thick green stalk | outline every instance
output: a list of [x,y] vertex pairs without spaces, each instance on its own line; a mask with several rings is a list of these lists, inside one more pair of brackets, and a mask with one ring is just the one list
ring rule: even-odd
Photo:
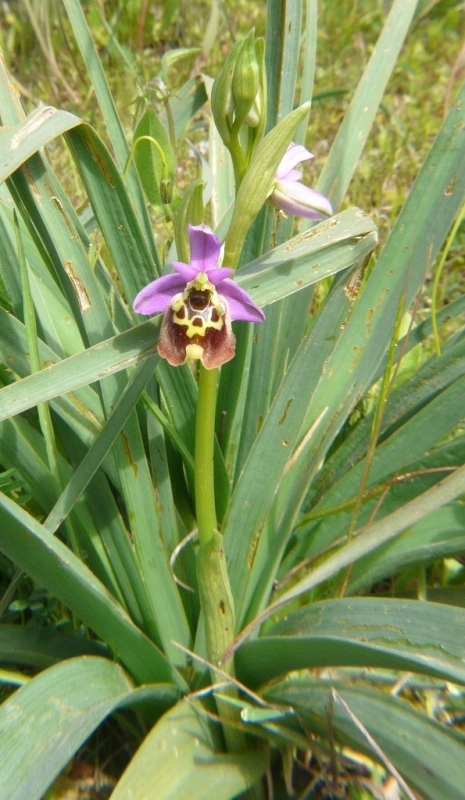
[[[208,660],[214,667],[218,667],[223,654],[234,638],[234,605],[225,560],[222,536],[217,530],[214,488],[214,464],[215,412],[219,369],[207,370],[200,364],[196,426],[195,457],[195,498],[200,547],[197,562],[197,568],[200,600],[204,617]],[[218,712],[223,721],[223,728],[227,749],[236,752],[245,749],[244,734],[233,725],[238,721],[238,709],[226,701],[217,699]],[[222,667],[222,671],[234,676],[233,659]],[[214,683],[221,683],[223,679],[212,669],[212,679]],[[237,692],[233,686],[222,692],[235,696]]]
[[200,363],[198,390],[198,399],[196,421],[195,452],[195,502],[200,546],[208,543],[212,538],[217,528],[214,488],[214,449],[216,401],[219,369],[206,370]]

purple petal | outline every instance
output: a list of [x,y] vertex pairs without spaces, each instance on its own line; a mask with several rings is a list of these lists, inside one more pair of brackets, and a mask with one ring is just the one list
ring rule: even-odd
[[271,196],[273,203],[283,210],[291,214],[309,219],[321,219],[333,213],[331,204],[327,198],[322,194],[298,182],[281,180],[277,182],[275,189]]
[[[172,265],[180,274],[184,279],[186,284],[195,279],[200,270],[188,264],[181,262],[173,261]],[[234,273],[234,270],[229,268],[215,268],[209,269],[206,272],[211,283],[216,286],[223,279],[230,276]]]
[[207,270],[208,279],[215,287],[223,280],[229,277],[234,274],[234,270],[230,268],[218,268]]
[[291,143],[288,148],[281,161],[276,172],[276,179],[279,180],[287,178],[289,173],[296,165],[301,163],[314,157],[306,148],[301,145]]
[[232,320],[241,320],[251,322],[263,322],[265,318],[264,312],[256,305],[248,294],[232,280],[225,278],[217,287],[218,294],[224,297],[228,303]]
[[297,181],[302,179],[303,175],[302,171],[291,169],[286,175],[281,178],[281,180],[288,180]]
[[188,230],[191,254],[190,257],[190,263],[198,271],[206,271],[217,267],[220,252],[222,244],[213,232],[208,226],[202,224],[197,226],[189,225]]
[[141,314],[148,315],[164,312],[175,294],[183,291],[185,287],[185,281],[179,274],[169,274],[158,279],[150,283],[139,292],[134,301],[133,307],[136,312]]
[[187,283],[194,279],[198,273],[199,270],[195,267],[189,264],[183,262],[173,261],[172,265],[182,277],[185,283]]

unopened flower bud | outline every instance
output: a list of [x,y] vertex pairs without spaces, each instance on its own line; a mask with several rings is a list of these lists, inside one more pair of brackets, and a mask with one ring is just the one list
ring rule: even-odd
[[247,114],[244,120],[244,123],[251,128],[258,128],[262,119],[263,105],[260,90],[259,90],[250,109]]
[[211,106],[214,119],[216,126],[221,137],[227,146],[230,141],[230,132],[232,121],[234,106],[234,100],[232,90],[232,84],[234,72],[236,64],[242,44],[242,42],[236,42],[225,61],[224,66],[217,76],[213,84],[211,98]]
[[255,47],[254,32],[252,29],[243,42],[235,67],[232,82],[232,90],[235,102],[235,126],[241,125],[249,113],[253,105],[258,93],[260,84],[260,70]]

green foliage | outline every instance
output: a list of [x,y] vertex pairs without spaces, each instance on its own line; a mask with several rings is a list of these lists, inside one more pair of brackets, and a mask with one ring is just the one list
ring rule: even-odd
[[[150,106],[140,120],[134,132],[134,157],[140,179],[149,202],[153,205],[170,204],[172,200],[173,182],[173,175],[176,166],[175,155],[168,133]],[[161,196],[163,186],[165,187],[164,196]],[[169,187],[169,195],[166,197],[166,191]]]
[[[446,240],[465,204],[465,88],[460,89],[441,125],[423,124],[410,77],[424,57],[422,33],[456,36],[450,22],[457,4],[395,0],[386,19],[380,4],[360,21],[352,12],[336,38],[331,96],[324,107],[318,65],[329,58],[315,32],[316,3],[268,2],[265,46],[251,34],[232,51],[231,65],[254,63],[258,74],[230,76],[241,126],[258,94],[268,100],[266,136],[246,140],[237,174],[206,108],[211,79],[182,76],[195,52],[187,40],[166,53],[153,70],[166,85],[149,83],[134,43],[145,42],[150,21],[145,3],[109,4],[104,14],[97,5],[64,0],[58,12],[70,43],[62,61],[83,69],[96,97],[95,128],[85,108],[34,107],[26,115],[3,61],[0,70],[0,467],[0,549],[4,616],[0,625],[0,681],[18,688],[0,705],[0,783],[5,800],[39,799],[110,713],[142,744],[113,791],[114,800],[156,798],[264,796],[266,779],[285,797],[321,779],[348,797],[369,797],[368,777],[392,775],[407,798],[417,792],[427,800],[463,799],[464,738],[447,723],[463,712],[465,676],[464,522],[465,450],[463,435],[465,362],[463,285],[437,295],[452,301],[436,313],[442,352],[433,354],[431,316],[421,297],[445,242],[452,269],[458,269],[463,231],[458,223],[455,242]],[[267,313],[263,326],[236,326],[237,356],[221,369],[215,425],[214,488],[219,531],[199,559],[195,512],[197,372],[186,365],[172,369],[156,352],[160,318],[140,324],[131,308],[134,296],[177,258],[188,260],[186,224],[203,222],[204,206],[226,245],[226,265],[239,263],[236,280]],[[319,139],[334,138],[316,187],[330,197],[336,213],[326,221],[298,228],[266,204],[277,166],[290,140],[302,141],[314,79],[317,89],[309,127],[319,163]],[[401,151],[412,152],[396,101],[406,106],[410,123],[425,140],[421,167],[405,204],[389,184],[385,197],[391,217],[381,227],[383,247],[370,262],[378,240],[376,221],[386,216],[375,166],[361,155],[368,138],[389,175]],[[134,124],[123,121],[110,87],[116,63],[132,81]],[[57,81],[63,74],[50,14],[39,45]],[[22,59],[18,17],[3,40],[9,62]],[[367,36],[370,54],[361,78],[355,70],[359,37]],[[23,2],[25,31],[40,25],[39,4]],[[183,4],[167,3],[156,25],[174,26]],[[219,4],[212,4],[210,22],[212,60],[220,61],[211,32],[220,28]],[[320,12],[323,28],[340,12],[339,3],[326,3]],[[336,135],[327,133],[342,99],[346,111]],[[199,157],[194,173],[184,164],[187,140]],[[223,626],[213,645],[210,620],[217,613]],[[406,332],[400,324],[407,312],[414,325]],[[402,49],[412,23],[410,55]],[[361,208],[348,206],[348,186]],[[233,117],[218,130],[230,136]],[[167,266],[158,242],[167,242]],[[383,121],[393,121],[392,141]],[[69,154],[57,150],[59,135]]]

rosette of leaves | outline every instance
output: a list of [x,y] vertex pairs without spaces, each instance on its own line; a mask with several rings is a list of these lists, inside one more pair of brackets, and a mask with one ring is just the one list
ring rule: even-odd
[[[161,265],[143,191],[133,162],[125,172],[130,152],[78,0],[63,1],[105,120],[110,148],[84,120],[62,110],[41,107],[26,117],[2,67],[0,254],[5,305],[1,309],[0,462],[22,491],[0,491],[0,551],[4,559],[59,601],[61,610],[40,626],[9,618],[0,627],[1,678],[16,688],[0,707],[0,783],[4,800],[39,800],[90,735],[112,714],[140,745],[112,793],[113,799],[144,798],[266,796],[267,780],[281,795],[323,784],[334,792],[361,792],[369,778],[360,765],[378,763],[408,797],[462,798],[465,743],[451,722],[463,709],[465,674],[463,577],[457,556],[465,550],[462,496],[465,489],[464,440],[454,433],[463,418],[465,360],[462,295],[437,315],[454,330],[441,349],[393,389],[396,362],[432,333],[429,317],[399,340],[401,318],[413,304],[465,201],[464,90],[457,96],[381,254],[362,276],[377,239],[374,223],[359,209],[339,211],[416,8],[414,1],[395,1],[332,147],[316,188],[332,201],[335,216],[293,236],[292,219],[275,228],[275,209],[263,207],[245,239],[236,280],[266,312],[266,323],[256,330],[238,329],[236,357],[221,369],[216,427],[215,464],[216,501],[236,616],[235,667],[235,693],[217,665],[217,681],[212,687],[198,598],[193,490],[193,445],[197,383],[188,365],[173,368],[159,360],[156,349],[160,319],[137,324],[129,308],[139,289],[160,275]],[[310,3],[303,37],[301,3],[268,4],[267,66],[270,97],[278,97],[268,128],[293,110],[301,41],[305,42],[302,102],[310,98],[315,53]],[[204,178],[217,188],[211,199],[213,224],[225,237],[234,189],[231,169],[214,128]],[[62,134],[89,198],[86,214],[79,216],[44,154],[44,145]],[[207,99],[199,78],[178,89],[171,108],[178,138]],[[212,696],[239,711],[234,724],[245,736],[246,748],[227,751]],[[453,577],[442,566],[430,588],[426,568],[430,563],[455,567]],[[329,289],[312,304],[313,286],[332,275]],[[106,243],[101,252],[90,247],[96,229]],[[14,602],[13,588],[2,604]]]

